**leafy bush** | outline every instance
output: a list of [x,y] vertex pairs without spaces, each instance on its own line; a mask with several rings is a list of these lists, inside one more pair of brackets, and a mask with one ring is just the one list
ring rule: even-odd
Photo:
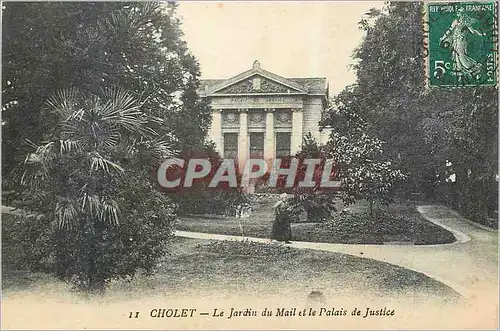
[[297,193],[292,201],[306,211],[307,215],[307,222],[323,222],[329,219],[333,212],[337,211],[335,195],[330,193],[312,192],[307,193]]
[[241,208],[248,205],[248,201],[245,195],[236,190],[232,191],[217,191],[195,190],[194,190],[180,194],[171,194],[170,197],[178,204],[179,208],[178,214],[182,215],[204,214],[230,216],[237,216]]
[[27,248],[31,256],[30,267],[53,273],[62,279],[71,280],[83,290],[102,291],[107,281],[114,278],[131,276],[140,268],[150,271],[165,251],[165,244],[170,235],[176,206],[151,183],[150,167],[155,167],[161,159],[173,154],[167,142],[158,139],[157,135],[146,126],[147,115],[140,111],[139,103],[125,90],[105,90],[100,94],[86,94],[73,89],[62,91],[48,100],[47,112],[54,118],[54,130],[40,146],[33,144],[34,151],[27,156],[22,179],[24,190],[17,205],[36,215],[35,221],[24,215],[20,236],[26,231]]
[[[194,180],[192,187],[186,188],[176,188],[167,194],[179,207],[178,211],[179,215],[198,214],[210,214],[230,216],[236,216],[241,208],[248,205],[248,199],[238,186],[236,188],[225,186],[214,188],[208,188],[210,180],[223,161],[212,143],[203,145],[199,148],[181,152],[179,157],[184,159],[187,163],[191,158],[209,159],[211,166],[211,173],[203,178]],[[237,177],[238,183],[241,181]]]
[[315,187],[299,187],[296,184],[291,192],[294,196],[293,202],[303,208],[307,213],[307,220],[310,222],[321,222],[327,220],[336,209],[336,195],[335,191],[326,190],[320,186],[321,182],[322,174],[328,155],[324,149],[314,138],[310,132],[304,137],[301,149],[295,156],[299,161],[297,176],[297,183],[305,179],[307,168],[303,161],[307,159],[317,159],[321,160],[320,165],[315,168],[313,179],[315,183]]
[[2,236],[1,240],[2,244],[2,272],[4,276],[20,271],[29,270],[31,263],[29,258],[33,256],[29,253],[33,244],[37,241],[40,226],[38,225],[39,221],[34,215],[29,218],[28,222],[24,222],[24,217],[12,214],[2,214]]
[[[2,231],[3,249],[11,254],[15,253],[15,258],[8,259],[9,270],[28,270],[52,273],[61,279],[70,281],[80,289],[94,291],[102,291],[106,283],[112,279],[133,277],[138,270],[148,273],[153,272],[157,263],[166,253],[176,217],[172,202],[160,192],[151,193],[146,185],[141,185],[141,180],[132,178],[122,185],[118,200],[127,200],[126,204],[121,205],[120,224],[112,226],[96,218],[89,217],[70,228],[61,228],[56,219],[39,215],[9,216],[8,222],[3,222]],[[126,196],[133,196],[136,198],[132,200]]]

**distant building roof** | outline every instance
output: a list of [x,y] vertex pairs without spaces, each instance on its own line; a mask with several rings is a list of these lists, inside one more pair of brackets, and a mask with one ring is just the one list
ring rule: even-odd
[[304,86],[304,88],[308,88],[309,93],[320,94],[325,94],[328,88],[327,83],[327,81],[325,77],[319,77],[315,78],[286,78],[302,86]]
[[328,95],[328,86],[326,78],[324,77],[296,78],[298,77],[290,78],[283,77],[262,69],[259,62],[255,61],[252,69],[248,70],[237,75],[226,79],[201,79],[200,82],[199,92],[203,95],[211,94],[229,86],[237,83],[252,76],[257,75],[261,76],[292,88],[296,92],[300,92],[306,94],[315,94]]

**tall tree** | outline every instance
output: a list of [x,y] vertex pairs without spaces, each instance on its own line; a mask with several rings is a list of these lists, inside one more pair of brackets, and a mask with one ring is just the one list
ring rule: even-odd
[[391,3],[382,11],[372,11],[367,14],[367,18],[359,24],[366,34],[362,43],[355,52],[357,79],[356,97],[369,123],[368,129],[387,144],[385,152],[408,176],[407,184],[410,191],[431,191],[436,174],[437,155],[424,140],[425,130],[419,124],[432,110],[422,107],[422,101],[429,93],[425,86],[423,37],[422,30],[422,3]]
[[164,252],[171,233],[176,204],[158,189],[155,173],[160,158],[171,156],[174,150],[188,149],[203,142],[209,121],[209,111],[196,94],[199,72],[198,64],[181,38],[180,22],[175,13],[175,5],[147,2],[50,3],[3,3],[3,127],[2,134],[3,166],[4,189],[11,188],[19,193],[14,203],[40,216],[35,221],[28,219],[22,223],[34,242],[30,247],[32,266],[56,273],[60,277],[76,281],[81,288],[88,290],[102,290],[106,282],[113,278],[133,276],[139,268],[150,272]]
[[3,3],[3,45],[2,49],[3,65],[3,113],[2,148],[4,164],[3,173],[8,179],[27,151],[26,138],[35,141],[41,139],[54,123],[42,111],[44,102],[59,89],[75,87],[85,92],[97,92],[103,87],[121,86],[134,94],[143,101],[142,110],[158,120],[149,124],[159,133],[167,136],[180,150],[195,146],[203,141],[210,119],[209,109],[201,102],[196,93],[200,71],[197,61],[189,52],[186,44],[181,38],[180,22],[175,13],[176,6],[150,2],[136,2],[58,3]]
[[367,131],[367,123],[363,116],[364,111],[359,101],[363,96],[357,94],[356,87],[348,87],[332,101],[332,106],[322,124],[332,127],[332,132],[324,149],[332,158],[335,162],[335,169],[336,175],[341,182],[341,195],[344,202],[349,204],[362,199],[368,201],[370,208],[370,214],[373,215],[373,207],[376,202],[386,204],[393,200],[396,187],[406,179],[403,173],[393,165],[390,159],[384,154],[383,141],[370,135]]
[[[347,98],[356,103],[369,124],[367,129],[388,144],[384,152],[408,176],[406,192],[421,191],[432,197],[450,174],[455,174],[457,181],[453,189],[459,197],[457,203],[470,217],[479,219],[495,208],[490,202],[488,206],[480,201],[493,201],[497,195],[495,176],[497,172],[498,110],[498,89],[487,87],[470,87],[458,89],[428,89],[425,85],[425,65],[426,50],[424,46],[423,4],[419,2],[392,2],[383,11],[371,10],[359,24],[366,34],[363,41],[353,56],[356,62],[357,81],[355,87],[346,92]],[[471,185],[477,189],[472,190]]]

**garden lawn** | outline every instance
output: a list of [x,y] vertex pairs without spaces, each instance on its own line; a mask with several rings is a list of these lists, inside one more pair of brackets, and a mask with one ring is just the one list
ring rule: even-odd
[[177,230],[211,233],[249,236],[263,238],[269,238],[271,232],[272,224],[274,220],[274,211],[272,207],[276,201],[272,199],[264,199],[263,201],[252,201],[252,212],[250,216],[246,218],[228,217],[206,216],[188,216],[180,217],[176,227]]
[[[292,240],[299,241],[314,242],[360,244],[379,244],[399,242],[415,244],[436,244],[451,243],[455,241],[454,236],[448,231],[428,221],[418,212],[414,204],[393,204],[386,207],[381,207],[374,218],[367,217],[368,210],[366,202],[359,202],[349,208],[352,214],[347,217],[340,217],[339,213],[335,214],[327,223],[318,223],[298,222],[292,224]],[[225,217],[205,217],[199,216],[181,217],[176,227],[177,230],[232,235],[240,235],[250,237],[269,238],[274,217],[272,206],[276,201],[270,199],[253,204],[253,211],[249,218]]]
[[[201,297],[217,295],[221,297],[232,297],[240,295],[293,297],[306,298],[311,291],[321,291],[327,298],[352,298],[358,296],[364,298],[400,298],[421,302],[427,300],[437,300],[441,302],[455,302],[460,296],[450,288],[422,274],[381,262],[337,253],[292,248],[281,244],[262,244],[245,241],[209,241],[176,237],[172,239],[170,254],[161,262],[156,273],[152,275],[139,275],[131,280],[120,280],[111,282],[104,296],[110,298],[117,297],[142,298],[155,296],[174,297]],[[38,274],[25,273],[21,276],[3,278],[3,294],[9,296],[23,290],[33,293],[42,292],[46,295],[69,292],[69,286],[49,276]],[[4,264],[2,269],[15,268],[15,265]],[[3,275],[15,275],[11,271]]]

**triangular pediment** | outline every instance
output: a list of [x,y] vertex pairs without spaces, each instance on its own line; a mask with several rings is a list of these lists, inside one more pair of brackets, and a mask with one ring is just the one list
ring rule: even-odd
[[234,94],[288,94],[292,93],[297,94],[306,94],[307,92],[304,87],[288,79],[264,70],[260,68],[260,65],[255,65],[255,63],[253,68],[236,76],[220,82],[212,86],[206,91],[207,95]]
[[281,94],[296,93],[302,93],[305,91],[275,81],[260,75],[254,75],[247,78],[219,89],[211,93],[218,94],[236,94],[259,93],[277,93]]

